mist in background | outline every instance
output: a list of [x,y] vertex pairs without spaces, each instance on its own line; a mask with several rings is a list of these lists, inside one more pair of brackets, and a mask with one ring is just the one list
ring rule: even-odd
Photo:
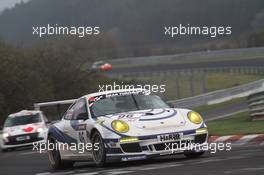
[[[99,0],[31,0],[26,3],[22,3],[9,10],[4,11],[0,18],[0,39],[15,44],[24,45],[28,46],[42,44],[47,40],[65,43],[65,38],[72,41],[67,41],[66,43],[83,47],[84,53],[86,49],[100,50],[100,57],[113,58],[132,56],[141,56],[171,54],[182,52],[236,48],[260,46],[264,43],[263,35],[264,17],[264,1],[262,0],[189,0],[131,0]],[[32,26],[48,26],[46,24],[66,26],[100,26],[101,30],[101,35],[95,38],[87,37],[79,39],[66,37],[52,37],[41,39],[32,35]],[[179,24],[197,26],[232,26],[232,35],[213,38],[202,36],[182,36],[174,38],[169,38],[164,35],[164,26],[178,26]]]
[[17,3],[26,2],[29,0],[0,0],[0,13],[7,8],[11,8],[15,6]]
[[[0,1],[0,9],[9,8],[0,13],[0,107],[0,126],[8,114],[25,109],[32,109],[34,103],[75,98],[96,91],[99,84],[106,84],[117,80],[103,74],[91,72],[89,68],[95,61],[129,57],[164,55],[200,51],[206,51],[209,55],[206,61],[217,59],[217,55],[212,58],[211,50],[254,47],[264,46],[264,0],[258,0],[143,0],[32,0],[14,5],[18,1],[6,0]],[[206,70],[195,72],[191,70],[177,71],[173,73],[164,69],[162,74],[138,75],[119,80],[124,83],[128,81],[136,84],[143,83],[167,83],[168,91],[166,95],[172,99],[182,98],[206,92],[238,85],[262,78],[262,69],[237,67],[228,69],[222,68],[220,73],[211,73]],[[164,35],[164,26],[178,26],[179,24],[197,26],[232,26],[232,35],[213,38],[201,36],[184,36],[171,39]],[[47,24],[65,26],[100,26],[100,35],[81,38],[71,36],[53,36],[41,38],[32,35],[32,26],[47,26]],[[244,54],[234,58],[239,61],[248,57],[263,59],[262,54],[253,53],[249,55]],[[131,64],[125,63],[123,68],[125,69]],[[162,59],[157,65],[165,64]],[[222,54],[225,60],[231,58]],[[258,75],[247,75],[252,72]],[[140,61],[136,66],[142,66]],[[113,65],[114,71],[118,65]],[[196,57],[188,60],[195,61]],[[166,63],[170,65],[171,61]]]

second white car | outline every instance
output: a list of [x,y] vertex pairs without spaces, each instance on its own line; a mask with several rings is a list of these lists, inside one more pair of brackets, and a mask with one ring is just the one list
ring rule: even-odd
[[47,125],[48,121],[42,111],[34,111],[24,110],[17,113],[10,114],[7,118],[4,124],[1,142],[0,141],[0,145],[2,152],[8,151],[10,149],[14,149],[20,147],[28,146],[32,146],[34,142],[42,142],[44,143],[46,141],[47,137],[48,126]]

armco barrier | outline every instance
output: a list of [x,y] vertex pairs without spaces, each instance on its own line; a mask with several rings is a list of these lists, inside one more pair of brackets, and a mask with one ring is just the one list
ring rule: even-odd
[[260,80],[243,85],[230,88],[222,90],[220,90],[204,94],[192,97],[176,100],[169,101],[170,104],[171,102],[174,106],[179,107],[195,107],[204,105],[208,105],[215,104],[227,101],[236,98],[248,96],[257,92],[264,91],[264,79]]
[[251,116],[253,120],[264,120],[264,91],[262,91],[257,93],[251,94],[248,98],[248,103],[250,111],[250,116]]
[[[264,79],[260,80],[243,85],[230,88],[222,90],[220,90],[208,93],[196,96],[177,100],[167,101],[172,104],[176,107],[185,108],[197,107],[198,106],[215,104],[227,101],[236,98],[250,96],[248,95],[254,94],[258,92],[264,91]],[[71,99],[73,100],[55,101],[54,102],[38,103],[34,104],[35,111],[40,109],[40,107],[47,106],[57,106],[66,104],[70,104],[76,101],[76,99]]]

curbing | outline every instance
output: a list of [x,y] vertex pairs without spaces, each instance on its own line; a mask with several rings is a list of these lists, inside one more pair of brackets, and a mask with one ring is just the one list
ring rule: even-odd
[[229,143],[227,142],[232,143],[232,145],[238,146],[242,146],[259,145],[264,145],[264,134],[253,134],[249,135],[239,135],[221,136],[211,136],[208,141],[210,143]]

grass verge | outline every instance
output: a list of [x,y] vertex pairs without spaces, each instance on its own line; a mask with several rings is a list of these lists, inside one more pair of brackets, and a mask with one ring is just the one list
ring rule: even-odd
[[211,135],[223,136],[226,135],[238,135],[257,134],[264,133],[264,121],[252,121],[250,117],[248,112],[244,112],[242,113],[236,114],[228,117],[211,121],[210,121],[206,123],[208,127],[209,133]]
[[125,62],[117,63],[116,64],[114,60],[112,63],[115,69],[122,68],[144,67],[146,66],[167,65],[176,64],[174,65],[187,64],[192,64],[204,62],[204,63],[209,62],[218,62],[223,61],[238,60],[236,61],[243,60],[248,60],[252,59],[263,58],[263,53],[244,53],[242,56],[241,54],[237,55],[227,55],[229,54],[223,55],[217,55],[213,56],[208,53],[204,53],[204,57],[197,59],[197,55],[188,56],[188,54],[186,55],[184,59],[180,58],[173,58],[176,57],[172,55],[158,56],[160,58],[149,58],[147,57],[144,59],[135,60],[135,57],[131,57],[130,62],[132,63],[128,64]]
[[224,102],[212,105],[206,105],[197,107],[193,109],[195,111],[201,113],[207,112],[215,109],[219,109],[224,107],[227,106],[235,104],[238,104],[242,102],[247,100],[247,97],[240,97],[242,98],[237,98]]
[[264,75],[242,74],[238,73],[222,72],[209,72],[203,73],[199,71],[195,71],[191,72],[188,71],[184,72],[173,72],[165,74],[151,74],[147,75],[141,74],[124,78],[124,80],[131,81],[142,82],[142,84],[154,84],[158,85],[165,84],[166,86],[166,91],[164,95],[166,98],[166,100],[174,100],[193,96],[202,94],[206,92],[211,92],[217,90],[234,87],[240,85],[248,83],[254,81],[259,80],[264,78]]

